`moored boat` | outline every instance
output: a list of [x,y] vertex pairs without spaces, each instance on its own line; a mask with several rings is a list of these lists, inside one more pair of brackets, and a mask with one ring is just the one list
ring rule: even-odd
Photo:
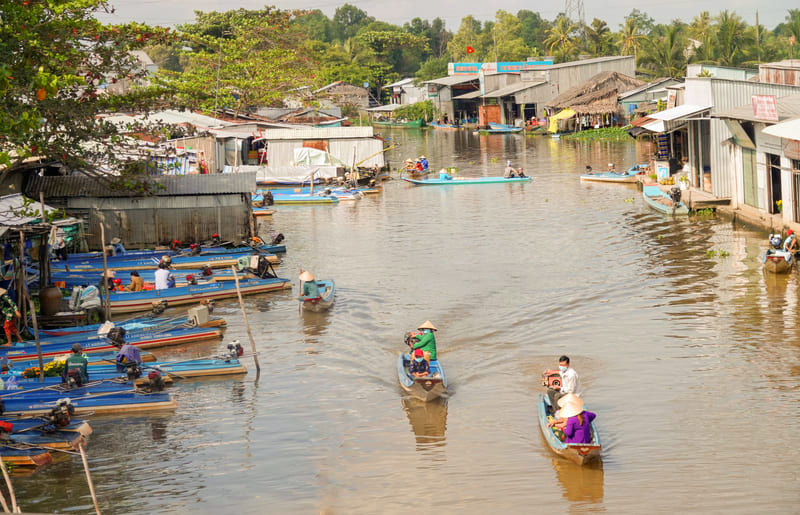
[[331,204],[336,204],[340,201],[336,196],[330,195],[322,195],[317,193],[313,194],[307,193],[306,194],[301,193],[297,194],[289,194],[273,195],[273,201],[275,205],[298,205]]
[[71,395],[62,394],[57,399],[52,396],[32,397],[7,397],[3,399],[6,408],[5,415],[24,415],[47,414],[54,408],[61,399],[68,399],[73,406],[75,414],[129,413],[133,412],[163,410],[173,410],[178,407],[176,402],[168,393],[142,393],[130,391],[115,391],[95,394]]
[[438,359],[430,361],[430,372],[428,376],[420,377],[414,377],[409,374],[407,364],[404,354],[399,354],[397,361],[397,372],[399,382],[404,391],[415,398],[426,402],[446,395],[447,383],[445,373]]
[[580,178],[583,181],[620,183],[633,183],[637,181],[637,175],[648,166],[645,164],[631,166],[626,172],[617,172],[612,170],[592,172],[586,173],[581,175]]
[[384,121],[380,120],[372,122],[375,125],[394,128],[421,128],[424,124],[424,120],[420,119],[413,120],[404,122],[392,120]]
[[650,207],[662,213],[669,215],[688,215],[689,211],[687,206],[680,200],[680,190],[677,190],[678,195],[674,198],[669,194],[661,190],[659,186],[655,185],[644,185],[642,194],[645,201]]
[[[219,245],[205,246],[201,246],[198,255],[223,254],[250,252],[282,253],[286,252],[286,246],[281,244],[270,244],[229,246],[221,244]],[[126,250],[113,256],[108,256],[107,259],[124,257],[129,258],[140,258],[155,257],[159,259],[164,255],[172,256],[191,255],[192,248],[181,248],[176,250],[166,249],[156,249]],[[79,262],[89,260],[98,259],[102,260],[102,253],[98,252],[89,252],[85,253],[74,253],[68,255],[67,262]]]
[[447,124],[436,122],[430,122],[428,125],[433,128],[439,130],[458,130],[460,127],[454,124]]
[[601,445],[599,435],[593,421],[591,425],[592,431],[592,442],[589,444],[581,444],[565,443],[558,438],[552,428],[548,427],[548,416],[553,412],[546,395],[540,394],[537,401],[539,424],[544,438],[550,448],[554,453],[567,459],[579,465],[583,465],[589,462],[599,459],[601,454]]
[[[250,250],[219,254],[213,254],[189,256],[179,256],[171,257],[171,267],[175,269],[198,269],[205,265],[215,268],[227,267],[238,264],[239,258],[253,255],[256,251]],[[156,256],[135,257],[131,258],[124,256],[107,257],[106,265],[109,270],[122,271],[140,270],[146,268],[155,269],[158,265],[160,258]],[[85,260],[65,261],[51,261],[51,269],[55,271],[104,271],[104,262],[102,258],[90,258]],[[271,263],[276,265],[281,260],[273,254],[260,253]]]
[[412,184],[426,186],[432,185],[437,186],[466,185],[501,183],[524,183],[531,182],[533,178],[527,177],[516,177],[512,178],[498,177],[457,178],[442,179],[444,178],[417,180],[403,177],[403,180]]
[[314,297],[300,295],[297,300],[299,301],[304,310],[309,311],[317,312],[325,310],[329,308],[333,305],[335,293],[335,282],[332,280],[315,280],[316,284],[319,289],[319,295]]
[[522,127],[516,127],[512,125],[502,124],[490,122],[488,129],[482,129],[478,132],[482,133],[495,134],[504,134],[519,133],[523,131]]
[[790,271],[794,264],[794,255],[790,252],[777,249],[768,249],[760,258],[763,264],[764,269],[772,273],[786,273]]

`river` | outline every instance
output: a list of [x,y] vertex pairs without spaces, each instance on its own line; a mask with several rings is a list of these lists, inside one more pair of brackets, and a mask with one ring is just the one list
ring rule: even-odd
[[[800,364],[798,276],[764,276],[757,258],[767,241],[764,235],[709,216],[671,220],[649,209],[633,186],[580,183],[577,177],[587,163],[600,170],[610,161],[620,169],[645,160],[652,150],[647,144],[558,141],[543,137],[396,130],[383,132],[397,148],[388,154],[395,167],[403,158],[425,154],[434,168],[455,164],[459,175],[500,175],[507,158],[534,178],[530,184],[416,188],[397,180],[386,182],[384,194],[334,206],[279,208],[272,221],[263,222],[262,233],[284,232],[289,250],[278,272],[294,279],[301,267],[337,281],[336,304],[329,313],[301,315],[290,291],[245,299],[263,370],[257,383],[251,361],[245,378],[188,381],[171,388],[180,406],[174,414],[93,419],[88,454],[103,513],[403,513],[414,510],[454,513],[674,512],[797,513]],[[567,354],[581,377],[587,408],[595,412],[604,447],[601,466],[579,467],[553,456],[540,435],[535,408],[542,369],[555,367],[558,355]],[[451,395],[447,402],[423,403],[404,399],[394,369],[404,333],[427,319],[437,325],[440,358],[447,371]],[[24,511],[92,511],[80,459],[72,457],[29,476],[13,478]],[[237,302],[225,301],[216,310],[229,321],[225,341],[157,352],[161,357],[205,356],[234,339],[247,342]]]

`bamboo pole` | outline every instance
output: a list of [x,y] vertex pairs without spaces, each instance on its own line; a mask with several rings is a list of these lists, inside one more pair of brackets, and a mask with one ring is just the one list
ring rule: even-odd
[[105,286],[105,292],[103,301],[106,320],[110,320],[110,291],[108,287],[108,280],[107,273],[108,275],[107,259],[105,245],[104,223],[100,223],[101,235],[101,247],[103,258],[103,283]]
[[[44,246],[47,250],[44,257],[40,256],[40,289],[49,286],[51,278],[50,261],[50,255],[49,253],[50,249],[49,244]],[[40,191],[40,196],[39,196],[42,214],[42,222],[47,223],[43,191]],[[48,237],[43,239],[49,242],[49,234]]]
[[2,493],[0,491],[0,505],[2,506],[4,513],[10,513],[6,500]]
[[93,502],[96,514],[101,515],[101,513],[95,492],[89,469],[88,462],[84,447],[85,443],[83,440],[78,446],[81,456],[90,492]]
[[[39,333],[35,306],[28,291],[27,284],[27,274],[25,268],[21,268],[22,289],[30,311],[32,318],[33,327],[38,359],[40,382],[44,382],[43,357],[42,357],[40,337]],[[20,244],[24,249],[24,233],[20,230]]]
[[248,320],[239,285],[238,274],[235,266],[231,266],[234,275],[236,290],[246,329],[251,344],[256,370],[256,379],[258,379],[260,372],[260,365],[258,359],[254,340],[251,331]]
[[[12,506],[12,511],[15,513],[21,513],[16,501],[14,490],[4,462],[0,458],[0,468],[9,491],[9,496],[11,500]],[[5,501],[1,504],[7,509]]]

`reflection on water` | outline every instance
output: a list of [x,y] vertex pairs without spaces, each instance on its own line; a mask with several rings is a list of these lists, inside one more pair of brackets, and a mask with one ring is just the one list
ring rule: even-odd
[[560,485],[564,498],[571,502],[589,503],[594,504],[603,501],[604,481],[604,474],[601,460],[584,466],[577,465],[565,459],[554,457],[551,461]]
[[437,399],[430,402],[426,402],[410,397],[402,398],[402,405],[407,415],[416,439],[417,450],[424,450],[430,447],[443,447],[446,443],[447,403],[446,399]]

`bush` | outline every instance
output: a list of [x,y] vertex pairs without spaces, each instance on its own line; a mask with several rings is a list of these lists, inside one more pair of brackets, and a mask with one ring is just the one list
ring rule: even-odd
[[393,117],[396,119],[405,119],[410,120],[423,119],[427,121],[434,119],[437,115],[437,111],[432,101],[428,100],[424,101],[400,107],[393,112]]

